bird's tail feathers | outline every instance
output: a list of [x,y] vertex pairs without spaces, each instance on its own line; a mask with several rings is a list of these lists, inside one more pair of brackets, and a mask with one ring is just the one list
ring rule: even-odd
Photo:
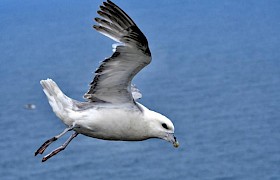
[[60,119],[64,119],[66,116],[67,111],[70,111],[73,107],[73,100],[65,95],[60,89],[56,83],[51,79],[46,79],[48,80],[41,80],[40,83],[42,85],[44,93],[45,93],[48,99],[50,105],[55,113]]

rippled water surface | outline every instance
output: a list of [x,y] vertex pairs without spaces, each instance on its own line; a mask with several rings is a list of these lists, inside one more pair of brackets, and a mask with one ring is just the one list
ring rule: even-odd
[[[182,145],[176,150],[167,142],[154,139],[141,142],[117,142],[97,140],[80,135],[71,142],[67,149],[45,163],[41,163],[41,157],[34,157],[34,152],[45,140],[62,131],[65,127],[53,113],[39,83],[40,79],[53,78],[67,95],[81,101],[82,96],[88,89],[88,83],[92,80],[93,72],[101,60],[111,55],[111,47],[112,41],[94,31],[91,27],[101,1],[86,0],[80,1],[69,0],[54,1],[30,0],[26,1],[14,0],[2,0],[0,4],[0,91],[1,97],[0,110],[0,177],[5,180],[24,179],[32,180],[43,179],[176,179],[203,180],[207,179],[222,180],[280,180],[280,31],[280,3],[276,1],[210,1],[182,0],[174,1],[166,0],[116,1],[135,21],[148,38],[154,61],[136,77],[134,82],[143,93],[141,103],[168,116],[175,124],[177,137]],[[66,140],[67,136],[50,146],[47,151],[57,147]],[[36,104],[36,109],[28,110],[23,107],[29,103]]]

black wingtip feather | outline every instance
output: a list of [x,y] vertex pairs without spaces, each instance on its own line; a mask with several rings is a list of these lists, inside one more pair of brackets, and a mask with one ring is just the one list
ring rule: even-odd
[[111,5],[115,6],[117,5],[112,2],[113,1],[107,0],[107,1],[107,3]]
[[93,19],[97,22],[100,22],[101,20],[101,18],[96,17]]
[[105,15],[108,16],[106,13],[101,10],[99,10],[98,9],[97,14],[101,16],[101,17]]
[[108,6],[109,5],[108,2],[104,1],[103,4],[104,6]]
[[101,5],[100,8],[100,10],[105,11],[106,9],[107,8]]
[[100,26],[96,25],[93,25],[93,28],[97,30],[100,29]]
[[113,3],[111,2],[113,1],[107,0],[107,3]]

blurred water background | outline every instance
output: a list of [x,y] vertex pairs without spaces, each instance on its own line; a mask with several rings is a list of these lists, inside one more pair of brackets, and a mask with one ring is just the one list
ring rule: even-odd
[[[93,72],[101,60],[111,55],[111,47],[112,41],[96,32],[91,27],[101,0],[26,0],[1,0],[0,5],[0,110],[0,176],[2,180],[73,179],[177,179],[200,180],[280,180],[280,10],[280,1],[251,0],[245,1],[240,0],[232,1],[160,0],[152,1],[148,0],[114,1],[132,17],[148,38],[153,57],[152,63],[137,76],[134,81],[143,94],[141,103],[168,116],[175,124],[177,137],[182,145],[175,150],[170,143],[154,139],[141,142],[117,142],[97,140],[80,135],[72,141],[66,150],[44,163],[40,163],[42,156],[34,157],[34,152],[45,140],[62,131],[65,127],[53,113],[39,83],[40,79],[53,78],[67,95],[78,100],[83,100],[82,96],[88,89],[88,83],[92,80]],[[68,138],[68,134],[59,141],[54,143],[47,149],[46,153],[62,144]],[[28,103],[36,104],[36,109],[28,110],[23,107]]]

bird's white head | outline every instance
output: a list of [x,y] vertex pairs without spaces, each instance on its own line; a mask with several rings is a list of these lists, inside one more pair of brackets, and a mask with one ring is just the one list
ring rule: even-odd
[[149,110],[148,114],[147,112],[147,117],[149,122],[150,128],[150,132],[152,136],[156,138],[160,138],[172,143],[175,148],[179,147],[179,143],[176,138],[174,134],[174,126],[170,119],[159,113]]

